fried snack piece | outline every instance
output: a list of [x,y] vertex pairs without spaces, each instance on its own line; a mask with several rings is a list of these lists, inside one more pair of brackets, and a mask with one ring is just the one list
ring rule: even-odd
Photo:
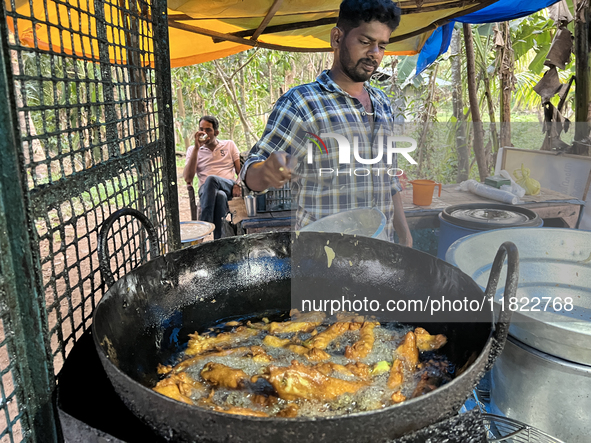
[[410,330],[405,336],[402,342],[399,346],[396,351],[396,355],[403,363],[405,368],[410,371],[414,371],[419,361],[419,354],[417,346],[415,334]]
[[184,371],[191,366],[204,359],[212,357],[225,356],[233,355],[236,356],[244,356],[248,355],[251,351],[251,347],[238,347],[224,350],[211,352],[195,356],[180,363],[173,368],[173,373],[180,373]]
[[272,396],[273,395],[267,396],[258,394],[252,396],[251,400],[253,404],[263,407],[270,407],[275,405],[278,401],[278,397]]
[[316,348],[311,349],[298,345],[292,344],[287,346],[286,345],[286,349],[291,350],[290,351],[302,356],[306,357],[310,361],[324,361],[330,359],[330,355],[324,351]]
[[265,345],[278,348],[287,346],[291,344],[292,343],[290,339],[283,339],[270,335],[268,335],[264,337],[263,342]]
[[307,355],[310,350],[310,349],[304,347],[296,344],[291,343],[293,344],[288,344],[285,348],[296,354],[305,356],[306,355]]
[[179,381],[178,385],[180,393],[188,397],[195,394],[195,390],[201,395],[205,394],[207,389],[203,384],[196,380],[195,380],[186,373],[183,372],[173,376],[177,376]]
[[261,411],[257,411],[249,408],[237,407],[232,406],[227,409],[216,405],[213,409],[216,411],[234,415],[240,415],[260,417],[270,417],[267,413]]
[[406,398],[400,391],[396,391],[398,392],[393,393],[391,397],[392,402],[396,404],[399,403],[400,403],[406,400]]
[[303,343],[305,347],[310,348],[316,348],[324,350],[335,339],[341,335],[348,331],[351,324],[350,322],[336,322],[330,326],[324,331],[311,338]]
[[204,367],[201,372],[201,377],[206,381],[214,385],[232,389],[240,389],[248,380],[248,375],[239,369],[235,369],[219,363],[209,362]]
[[153,390],[176,400],[189,404],[193,404],[193,401],[189,397],[194,394],[195,390],[204,395],[206,388],[201,383],[193,379],[187,374],[183,372],[179,374],[173,374],[157,383]]
[[374,336],[374,327],[379,326],[379,322],[364,322],[360,329],[360,339],[351,346],[347,346],[345,350],[345,357],[354,360],[359,360],[366,357],[373,349],[375,339]]
[[307,399],[312,400],[332,400],[345,393],[353,394],[363,387],[368,385],[364,382],[355,382],[342,380],[335,378],[326,376],[317,370],[293,360],[290,367],[286,367],[268,366],[268,373],[265,377],[275,389],[280,398],[287,400]]
[[363,380],[369,379],[370,373],[370,368],[367,364],[361,362],[349,363],[344,367],[351,372],[357,377]]
[[452,377],[449,372],[449,364],[447,361],[435,360],[430,360],[422,364],[424,371],[421,375],[421,378],[414,391],[411,398],[413,398],[430,392],[443,384],[452,380]]
[[181,394],[177,384],[173,384],[163,385],[158,385],[153,388],[153,390],[163,395],[178,401],[188,404],[194,404],[189,398],[182,394]]
[[353,322],[362,324],[365,320],[364,316],[358,314],[353,312],[343,312],[345,311],[336,313],[336,318],[338,322]]
[[284,322],[274,322],[269,325],[267,330],[272,334],[284,333],[305,332],[309,332],[315,329],[322,322],[305,322],[299,321],[295,322],[289,321]]
[[296,404],[289,404],[289,405],[280,411],[276,415],[276,417],[281,417],[290,418],[297,417],[298,413],[298,408]]
[[435,335],[431,335],[423,328],[418,327],[414,331],[418,348],[420,352],[436,350],[443,346],[447,343],[447,339],[445,335],[441,334]]
[[323,363],[320,363],[313,366],[314,369],[322,373],[323,375],[330,376],[335,372],[352,377],[354,377],[353,373],[343,365],[338,364],[333,362],[327,362]]
[[273,361],[273,357],[266,353],[266,352],[262,347],[258,346],[251,346],[250,348],[252,355],[252,360],[258,363],[268,363],[272,361]]
[[356,331],[361,329],[363,324],[363,322],[351,322],[349,328],[350,331]]
[[327,362],[323,363],[320,363],[312,367],[327,376],[331,375],[335,372],[352,377],[356,377],[363,380],[367,379],[369,376],[369,366],[363,363],[358,362],[354,364],[350,363],[346,365],[343,365],[332,362]]
[[303,322],[317,322],[321,323],[326,317],[325,313],[320,311],[313,311],[302,313],[296,309],[292,309],[289,314],[292,320],[292,321]]
[[328,353],[323,350],[316,348],[309,349],[305,348],[303,349],[307,349],[307,353],[303,354],[309,361],[314,362],[319,362],[327,360],[329,360],[331,357]]
[[190,339],[188,345],[185,355],[191,356],[198,355],[210,350],[237,344],[259,333],[259,330],[241,326],[234,331],[219,334],[213,337],[200,335],[196,333],[189,335]]
[[399,389],[404,380],[404,369],[413,372],[415,371],[419,362],[418,355],[418,349],[416,343],[416,335],[410,330],[405,336],[395,353],[396,357],[392,365],[387,383],[388,388],[394,390]]
[[[302,332],[310,332],[315,329],[315,327],[321,324],[322,320],[314,321],[307,321],[303,320],[291,321],[264,323],[259,322],[255,323],[247,322],[247,326],[252,329],[267,331],[272,334]],[[318,317],[318,315],[314,316],[310,316],[309,318],[314,319]],[[322,318],[324,318],[324,314],[322,313]]]
[[426,372],[421,375],[420,380],[412,394],[411,399],[428,393],[434,390],[440,385],[441,379]]
[[164,375],[169,374],[173,370],[172,366],[168,365],[166,365],[166,366],[159,363],[157,367],[157,373],[160,375]]
[[403,371],[404,368],[403,361],[399,359],[396,359],[393,364],[391,368],[389,377],[387,383],[387,387],[392,390],[396,390],[400,388],[404,380],[404,376]]
[[330,355],[324,351],[316,348],[310,349],[306,348],[306,347],[294,344],[288,339],[283,339],[271,335],[267,335],[263,340],[264,344],[271,347],[282,347],[287,349],[299,355],[305,356],[308,360],[313,361],[322,361],[330,359]]

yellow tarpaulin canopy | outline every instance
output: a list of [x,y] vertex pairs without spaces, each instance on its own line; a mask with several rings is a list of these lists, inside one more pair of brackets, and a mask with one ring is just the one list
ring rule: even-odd
[[[168,0],[168,15],[171,67],[185,66],[221,58],[256,46],[287,51],[318,52],[330,51],[330,30],[335,25],[341,0]],[[22,44],[43,49],[52,49],[56,52],[74,53],[98,60],[99,41],[96,37],[95,0],[59,0],[59,4],[51,0],[32,0],[33,11],[28,0],[16,0],[16,16],[35,18],[31,20],[9,18],[9,25]],[[433,30],[455,17],[469,13],[492,4],[496,0],[401,0],[399,4],[403,13],[400,25],[392,35],[386,54],[409,55],[418,53]],[[107,35],[110,60],[126,60],[126,46],[138,45],[149,53],[153,51],[150,30],[150,9],[145,3],[132,0],[105,0],[102,4],[104,10],[99,12],[109,24]],[[140,35],[136,42],[125,42],[135,33]],[[141,63],[152,63],[150,55],[145,55]],[[6,6],[10,12],[10,0],[5,0]],[[127,33],[129,27],[133,32]]]

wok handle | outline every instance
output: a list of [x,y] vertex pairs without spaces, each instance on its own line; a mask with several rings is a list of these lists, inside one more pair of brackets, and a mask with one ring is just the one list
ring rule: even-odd
[[488,372],[493,366],[496,359],[501,353],[504,347],[508,334],[512,311],[507,308],[509,299],[515,296],[518,284],[519,272],[519,257],[518,250],[514,243],[510,242],[505,242],[499,247],[492,266],[485,294],[487,299],[495,296],[497,287],[505,257],[508,257],[507,270],[507,275],[505,285],[505,290],[503,296],[505,300],[500,311],[498,319],[494,326],[493,337],[493,344],[489,358],[485,368]]
[[111,287],[115,281],[110,265],[109,254],[107,240],[107,234],[116,220],[123,216],[129,215],[137,218],[146,230],[148,235],[150,246],[150,255],[152,259],[159,255],[157,232],[150,220],[143,214],[139,211],[135,209],[127,207],[117,211],[109,216],[103,223],[98,234],[98,241],[97,250],[99,261],[99,268],[104,282],[106,283],[107,287]]

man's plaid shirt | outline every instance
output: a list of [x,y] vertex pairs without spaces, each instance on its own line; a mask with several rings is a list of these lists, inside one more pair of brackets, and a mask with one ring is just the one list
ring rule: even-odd
[[[388,220],[388,237],[393,238],[392,219],[394,210],[391,197],[401,189],[394,171],[397,166],[395,154],[391,164],[387,164],[386,137],[394,134],[394,117],[390,101],[382,91],[365,84],[373,105],[373,122],[361,103],[343,90],[328,76],[328,71],[324,71],[315,82],[292,88],[278,100],[269,118],[262,138],[253,146],[241,172],[243,181],[249,166],[254,163],[266,160],[273,151],[286,151],[298,160],[291,186],[293,201],[296,205],[296,230],[328,215],[350,209],[375,206],[383,212]],[[335,133],[345,136],[351,146],[351,164],[339,164],[339,152],[337,140],[331,136],[322,138],[328,152],[320,152],[316,146],[310,142],[314,134],[321,137],[323,133]],[[363,159],[373,159],[379,156],[379,145],[383,145],[383,156],[377,164],[361,164],[353,156],[355,135],[359,141],[359,156]],[[308,164],[308,144],[314,148],[312,164]]]

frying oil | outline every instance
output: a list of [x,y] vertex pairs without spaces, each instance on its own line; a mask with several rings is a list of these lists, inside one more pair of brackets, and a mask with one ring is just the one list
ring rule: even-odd
[[[252,401],[257,394],[259,399],[274,395],[272,386],[263,379],[256,383],[249,382],[242,391],[217,387],[208,389],[205,393],[199,393],[195,390],[192,398],[196,403],[213,393],[208,401],[224,408],[233,407],[247,408],[264,412],[273,417],[289,404],[297,404],[298,416],[311,417],[337,416],[383,408],[392,404],[391,396],[393,391],[386,387],[390,371],[368,377],[370,385],[361,389],[354,394],[346,393],[331,401],[323,401],[300,400],[287,402],[281,399],[274,398],[263,405]],[[267,346],[263,341],[268,332],[262,331],[257,335],[249,338],[237,345],[241,347],[260,346],[274,360],[269,363],[256,362],[250,356],[213,356],[201,359],[185,370],[195,380],[202,380],[200,374],[206,364],[210,362],[220,363],[229,367],[242,370],[251,378],[257,375],[263,375],[267,366],[272,365],[282,367],[290,366],[294,360],[311,367],[315,364],[304,356],[296,354],[284,348]],[[372,351],[360,361],[371,367],[380,362],[385,361],[391,364],[394,358],[394,354],[405,334],[413,328],[396,323],[384,323],[374,329],[375,342]],[[331,355],[330,362],[345,365],[353,362],[344,356],[346,347],[354,344],[360,337],[359,331],[348,331],[335,340],[324,350]],[[403,384],[400,389],[402,394],[407,398],[411,397],[420,379],[421,370],[414,373],[405,372]],[[287,334],[273,334],[282,339],[288,338],[293,342],[300,343],[312,337],[311,333],[291,333]],[[211,335],[230,331],[234,328],[219,323],[208,329]],[[357,377],[334,371],[329,376],[349,381],[359,381]],[[328,327],[328,323],[315,328],[320,334]],[[253,323],[260,320],[261,315],[252,319]],[[247,323],[243,318],[242,325]]]

